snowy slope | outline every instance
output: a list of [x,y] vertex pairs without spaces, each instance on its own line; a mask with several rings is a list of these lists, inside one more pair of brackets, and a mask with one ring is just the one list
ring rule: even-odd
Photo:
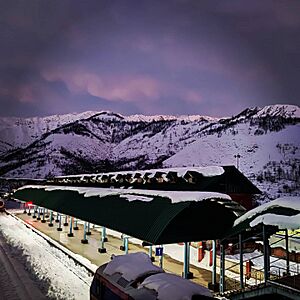
[[[52,130],[64,124],[70,123],[80,119],[84,119],[90,117],[97,112],[88,111],[79,114],[73,113],[74,114],[56,115],[46,117],[20,118],[11,117],[11,118],[6,117],[0,118],[0,141],[3,143],[9,143],[6,145],[6,149],[13,147],[27,146],[43,134]],[[1,143],[0,145],[0,154],[1,152]]]

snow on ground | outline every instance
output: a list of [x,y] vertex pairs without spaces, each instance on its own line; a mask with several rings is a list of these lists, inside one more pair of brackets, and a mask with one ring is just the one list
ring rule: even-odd
[[[249,253],[244,253],[243,258],[244,262],[250,260],[257,269],[263,268],[264,264],[264,260],[263,253],[257,250],[253,251],[255,252]],[[286,260],[277,258],[272,256],[270,256],[270,270],[272,274],[282,275],[286,270]],[[300,271],[300,263],[298,263],[290,262],[290,271],[293,276],[294,273],[298,274]],[[237,262],[239,261],[239,254],[234,254],[236,255],[226,255],[226,259],[229,259],[234,261]]]
[[50,299],[89,299],[89,289],[92,279],[87,270],[79,265],[60,250],[52,246],[45,240],[23,224],[9,215],[0,214],[0,230],[7,242],[18,254],[17,256],[21,259],[26,267],[40,284],[42,288],[46,291],[47,295]]

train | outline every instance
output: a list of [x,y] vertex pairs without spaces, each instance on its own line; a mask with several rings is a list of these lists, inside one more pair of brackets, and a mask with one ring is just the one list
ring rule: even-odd
[[155,300],[178,300],[182,299],[191,300],[205,300],[214,299],[210,290],[193,282],[171,273],[167,273],[161,268],[153,264],[151,259],[146,253],[140,252],[123,255],[113,256],[111,261],[100,266],[95,273],[90,289],[90,300]]

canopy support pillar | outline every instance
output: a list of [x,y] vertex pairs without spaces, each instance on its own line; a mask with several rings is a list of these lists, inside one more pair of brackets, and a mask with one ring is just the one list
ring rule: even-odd
[[184,245],[184,267],[183,276],[185,279],[189,279],[193,278],[193,272],[192,274],[189,270],[190,260],[190,244],[189,242],[185,242]]
[[221,293],[224,293],[225,289],[225,247],[223,243],[221,243],[220,246],[220,283],[220,287],[219,289]]
[[90,222],[88,222],[87,227],[86,235],[91,235],[90,226]]
[[106,253],[105,243],[107,240],[106,236],[106,232],[105,227],[102,227],[102,230],[100,242],[100,247],[98,248],[98,252],[101,253]]
[[63,225],[66,226],[68,226],[68,217],[69,216],[65,215],[65,221]]
[[74,228],[72,229],[77,230],[79,230],[78,223],[78,219],[76,218],[74,218]]
[[59,215],[59,224],[57,230],[58,231],[62,231],[62,215],[61,214],[57,214]]
[[240,288],[243,289],[244,287],[244,277],[243,270],[244,272],[243,265],[243,247],[242,234],[239,234],[239,245],[240,261]]
[[88,241],[86,237],[87,233],[86,235],[87,231],[86,233],[87,227],[87,222],[84,222],[84,231],[83,240],[82,238],[81,243],[86,244],[88,244]]
[[41,210],[40,212],[41,208],[39,207],[37,208],[38,212],[37,220],[41,220],[40,216]]
[[68,237],[73,237],[74,235],[72,230],[73,228],[73,217],[70,217],[70,225],[69,230]]
[[214,240],[212,241],[213,253],[213,259],[212,264],[213,262],[212,269],[212,284],[215,286],[217,283],[216,269],[217,263],[216,258],[217,260],[216,245],[216,240]]
[[288,242],[289,240],[288,229],[286,229],[285,232],[285,239],[286,261],[286,274],[289,275],[290,273],[290,266],[289,251],[289,246]]
[[125,250],[125,254],[128,254],[129,248],[128,242],[128,238],[127,235],[124,239]]
[[153,244],[149,245],[149,256],[152,262],[156,261],[155,260],[155,259],[152,255],[153,250],[152,245]]
[[269,242],[267,234],[266,226],[263,223],[263,236],[264,254],[264,278],[265,284],[269,278],[270,259],[269,254]]
[[103,226],[102,228],[102,232],[101,236],[102,236],[104,242],[107,242],[108,241],[106,233],[106,227]]
[[37,206],[34,206],[33,214],[32,218],[36,218]]
[[49,227],[53,227],[53,211],[50,211],[50,223],[48,225]]
[[41,222],[44,223],[46,223],[45,216],[45,208],[43,208],[43,217]]
[[163,268],[163,245],[161,245],[162,251],[159,261],[159,267],[162,268]]

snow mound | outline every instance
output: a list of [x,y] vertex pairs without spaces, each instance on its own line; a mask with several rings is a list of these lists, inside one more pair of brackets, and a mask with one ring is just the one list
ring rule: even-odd
[[204,295],[210,297],[212,296],[211,292],[208,289],[197,284],[182,278],[174,274],[164,273],[160,273],[162,274],[157,274],[147,277],[139,287],[140,288],[146,288],[155,290],[158,294],[158,299],[163,300],[170,300],[168,299],[177,300],[191,300],[193,295]]
[[107,275],[111,276],[119,272],[127,281],[132,281],[149,272],[158,272],[156,273],[164,272],[164,270],[153,264],[150,258],[147,254],[140,252],[132,253],[125,255],[114,256],[112,260],[108,263],[103,272]]

